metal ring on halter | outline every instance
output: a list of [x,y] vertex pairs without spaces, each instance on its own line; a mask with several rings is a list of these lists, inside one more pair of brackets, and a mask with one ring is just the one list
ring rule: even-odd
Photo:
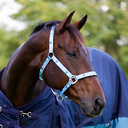
[[[56,99],[58,102],[62,102],[64,98],[62,97],[64,96],[58,95],[57,94]],[[62,100],[59,100],[59,96],[61,99]]]
[[74,74],[70,80],[72,84],[75,84],[78,80]]
[[48,53],[48,56],[51,60],[54,55],[54,53]]

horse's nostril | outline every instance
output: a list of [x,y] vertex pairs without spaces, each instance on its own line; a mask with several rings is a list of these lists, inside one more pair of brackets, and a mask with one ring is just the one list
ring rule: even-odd
[[95,101],[94,105],[94,109],[97,111],[101,111],[105,105],[103,101],[99,98],[98,97]]

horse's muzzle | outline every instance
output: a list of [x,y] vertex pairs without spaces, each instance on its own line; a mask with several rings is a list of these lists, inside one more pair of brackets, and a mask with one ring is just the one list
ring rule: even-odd
[[96,99],[95,99],[93,103],[91,104],[93,105],[88,105],[88,104],[85,100],[81,101],[81,104],[80,105],[82,114],[92,118],[97,116],[101,115],[103,109],[106,103],[107,102],[99,98],[98,98]]

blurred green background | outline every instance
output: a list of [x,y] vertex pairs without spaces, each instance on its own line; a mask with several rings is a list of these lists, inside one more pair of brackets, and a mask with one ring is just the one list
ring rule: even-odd
[[[0,27],[0,69],[2,69],[7,63],[11,55],[16,48],[28,39],[29,35],[37,24],[37,20],[40,19],[40,22],[44,22],[52,20],[62,20],[66,17],[67,17],[69,13],[75,10],[76,11],[72,20],[72,22],[78,21],[79,20],[86,14],[88,15],[88,19],[85,25],[82,29],[81,32],[85,39],[86,45],[89,47],[93,47],[101,50],[106,52],[114,58],[118,63],[121,67],[125,73],[128,80],[128,0],[15,0],[15,2],[21,5],[21,7],[18,12],[12,15],[11,14],[11,18],[17,21],[21,22],[25,24],[25,27],[21,30],[20,31],[16,28],[20,27],[18,26],[12,29],[8,29],[8,28],[5,24],[1,24]],[[0,6],[0,12],[3,6],[3,5]],[[11,26],[11,21],[10,24]]]

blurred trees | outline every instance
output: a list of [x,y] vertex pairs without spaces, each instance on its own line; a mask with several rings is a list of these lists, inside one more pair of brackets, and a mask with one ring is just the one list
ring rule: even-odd
[[[12,18],[20,21],[24,21],[27,25],[26,29],[22,31],[18,32],[13,31],[9,32],[10,31],[3,31],[6,29],[1,28],[0,31],[1,35],[0,40],[0,61],[1,63],[1,59],[6,63],[13,50],[28,39],[29,35],[33,29],[37,24],[37,20],[40,19],[40,22],[44,22],[52,20],[62,20],[66,17],[67,17],[69,13],[75,10],[76,12],[74,15],[72,22],[74,22],[80,19],[86,14],[88,15],[88,19],[86,23],[86,24],[81,31],[81,32],[85,39],[86,43],[87,46],[96,48],[104,51],[111,55],[120,65],[128,78],[128,24],[127,26],[128,20],[128,5],[127,0],[14,0],[17,2],[22,5],[22,7],[18,13],[13,15],[12,14]],[[0,69],[4,65],[3,61],[0,65]]]
[[12,30],[13,31],[8,31],[6,28],[6,26],[2,26],[1,28],[0,26],[0,69],[2,69],[7,63],[11,55],[18,46],[19,46],[18,39],[16,32]]

